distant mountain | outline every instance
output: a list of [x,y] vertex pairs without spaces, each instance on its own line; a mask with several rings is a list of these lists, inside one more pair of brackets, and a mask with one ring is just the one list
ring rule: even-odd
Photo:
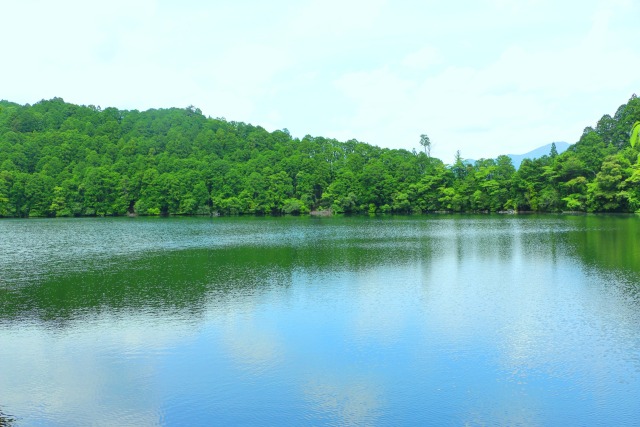
[[[524,154],[507,154],[508,157],[510,157],[515,168],[518,169],[520,165],[523,160],[528,158],[533,159],[539,158],[545,155],[549,155],[553,143],[550,143],[543,146],[539,147]],[[555,142],[557,152],[559,154],[565,151],[572,145],[566,142],[561,141],[559,142]]]
[[[553,143],[550,143],[543,146],[539,147],[524,154],[506,154],[507,157],[511,158],[513,164],[516,170],[518,169],[521,163],[525,159],[534,159],[539,158],[545,155],[549,155]],[[566,142],[561,141],[559,142],[555,142],[556,146],[556,149],[559,154],[567,150],[570,146],[572,145]],[[472,165],[477,161],[474,159],[464,159],[464,163]]]

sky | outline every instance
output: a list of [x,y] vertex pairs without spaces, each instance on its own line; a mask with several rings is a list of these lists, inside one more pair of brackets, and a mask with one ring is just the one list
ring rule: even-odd
[[142,109],[195,106],[208,116],[251,123],[272,130],[287,128],[294,137],[321,136],[344,140],[354,139],[383,147],[420,150],[420,134],[428,134],[432,143],[431,154],[451,164],[458,149],[464,158],[487,158],[505,154],[520,154],[554,141],[577,142],[585,127],[594,126],[603,114],[612,114],[635,93],[640,94],[640,2],[632,0],[482,0],[472,1],[352,0],[192,1],[143,0],[75,1],[24,0],[2,2],[3,62],[0,71],[0,98],[26,105],[58,96],[71,103],[123,109]]

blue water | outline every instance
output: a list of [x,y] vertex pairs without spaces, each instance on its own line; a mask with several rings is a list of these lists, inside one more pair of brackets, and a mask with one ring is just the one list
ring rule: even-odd
[[0,220],[0,412],[9,425],[509,425],[638,425],[640,418],[640,224],[639,217],[549,216],[423,216],[375,218],[209,218],[34,220]]

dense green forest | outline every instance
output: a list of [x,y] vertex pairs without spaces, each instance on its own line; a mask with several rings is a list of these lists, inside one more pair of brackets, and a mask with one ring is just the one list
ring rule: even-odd
[[339,213],[416,213],[427,212],[532,211],[637,212],[640,208],[640,144],[630,145],[631,128],[640,118],[640,100],[635,95],[612,116],[604,115],[595,126],[586,128],[577,143],[559,156],[553,149],[548,156],[523,162],[517,172],[507,156],[467,163],[458,155],[451,166],[422,152],[381,148],[353,140],[345,142],[319,137],[292,138],[287,129],[269,132],[259,126],[205,117],[198,108],[154,109],[142,112],[68,104],[58,97],[27,106],[0,100],[0,217],[202,214],[304,214],[316,209]]

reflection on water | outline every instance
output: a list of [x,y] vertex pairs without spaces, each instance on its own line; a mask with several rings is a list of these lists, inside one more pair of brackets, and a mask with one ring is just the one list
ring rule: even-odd
[[10,415],[8,415],[4,413],[0,410],[0,426],[6,427],[14,425],[15,421],[16,421],[14,417]]
[[436,216],[403,218],[267,218],[19,220],[0,221],[0,424],[48,425],[184,425],[239,424],[296,425],[483,424],[500,425],[597,424],[616,425],[637,423],[640,407],[640,218],[632,216]]

